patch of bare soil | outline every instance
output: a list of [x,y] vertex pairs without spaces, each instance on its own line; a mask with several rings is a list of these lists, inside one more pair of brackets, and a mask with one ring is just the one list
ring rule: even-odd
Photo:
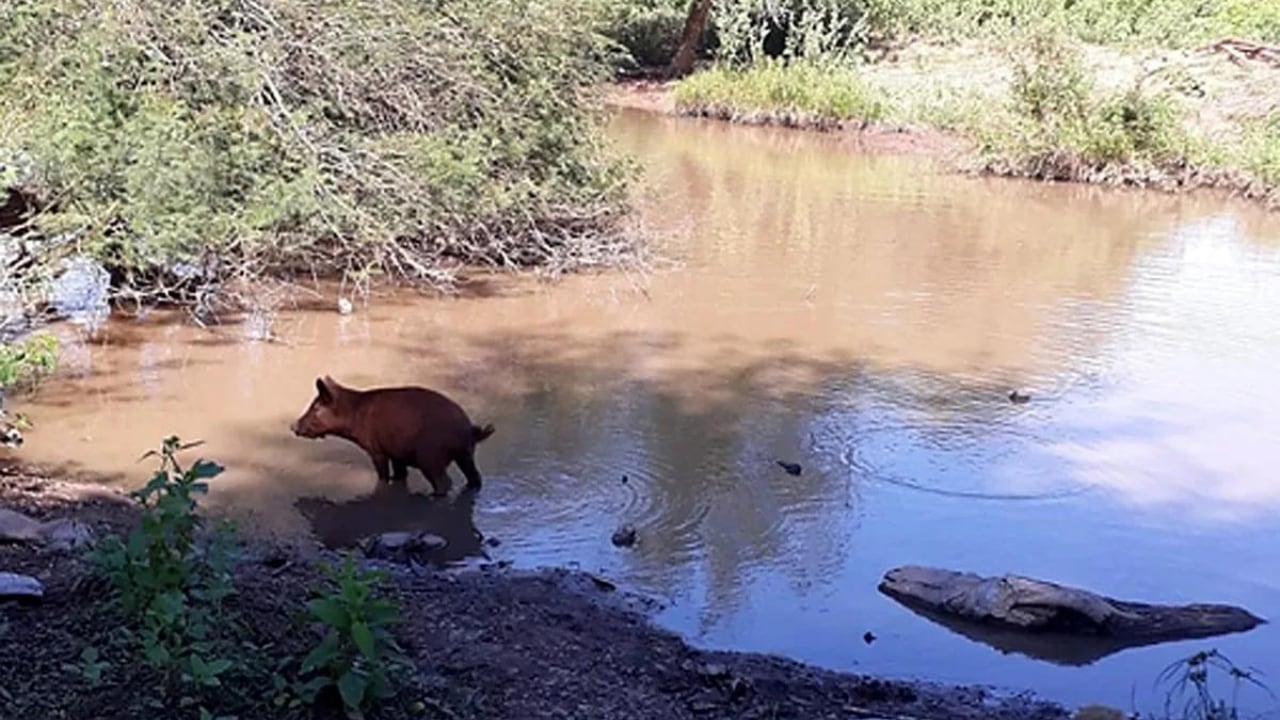
[[[1063,707],[1023,697],[998,697],[985,690],[893,681],[829,672],[770,656],[699,651],[647,621],[644,600],[620,590],[606,580],[571,571],[515,571],[496,567],[449,571],[365,562],[392,570],[389,592],[400,599],[404,621],[398,635],[418,670],[398,696],[371,716],[382,718],[436,717],[454,720],[536,720],[577,717],[586,720],[803,718],[807,720],[868,717],[1049,720],[1068,717]],[[34,575],[44,583],[47,597],[38,606],[0,605],[0,717],[122,720],[155,715],[156,676],[114,641],[121,619],[105,600],[109,593],[75,554],[0,544],[0,570]],[[304,654],[319,637],[301,618],[302,606],[323,578],[314,559],[325,553],[299,553],[263,545],[251,547],[238,571],[232,609],[245,625],[248,640],[274,657]],[[131,504],[53,480],[9,472],[0,475],[0,505],[44,518],[76,517],[101,534],[127,528],[137,517]],[[201,700],[209,710],[251,720],[285,718],[269,701],[273,694],[265,677],[236,677]],[[95,687],[77,669],[83,648],[101,647],[112,664]],[[333,698],[301,713],[310,718],[339,718]],[[166,708],[165,718],[198,717],[195,708]]]

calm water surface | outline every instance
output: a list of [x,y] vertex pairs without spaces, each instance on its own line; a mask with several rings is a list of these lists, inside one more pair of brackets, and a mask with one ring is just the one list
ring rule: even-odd
[[[1254,209],[1203,199],[959,178],[912,159],[859,155],[841,139],[622,114],[613,125],[616,141],[648,167],[645,217],[681,264],[642,280],[616,274],[571,278],[550,287],[511,281],[452,300],[387,295],[348,317],[324,311],[282,315],[275,330],[286,344],[246,343],[243,325],[204,330],[155,320],[108,325],[105,344],[70,344],[60,381],[25,408],[39,423],[22,452],[28,459],[138,484],[145,474],[136,457],[169,433],[207,440],[206,452],[231,468],[210,499],[263,532],[316,532],[335,545],[381,529],[431,528],[451,539],[453,554],[597,569],[668,601],[658,620],[705,646],[776,652],[834,668],[1029,689],[1064,702],[1157,703],[1151,683],[1166,664],[1201,649],[1219,648],[1236,661],[1280,676],[1280,631],[1270,624],[1248,634],[1111,653],[1089,647],[1056,647],[935,624],[876,593],[881,574],[899,564],[930,564],[985,573],[1018,572],[1144,601],[1227,601],[1280,620],[1280,382],[1280,221]],[[499,431],[478,453],[487,487],[470,505],[370,496],[372,473],[360,451],[337,440],[313,444],[290,437],[286,426],[310,401],[313,379],[324,372],[355,385],[413,382],[442,388]],[[639,546],[621,551],[608,538],[622,522],[639,528]],[[1004,396],[1013,386],[1031,391],[1034,401],[1014,407]],[[803,463],[799,478],[781,471],[777,458]],[[1267,696],[1245,693],[1246,704],[1265,711]],[[482,549],[473,529],[502,541]]]

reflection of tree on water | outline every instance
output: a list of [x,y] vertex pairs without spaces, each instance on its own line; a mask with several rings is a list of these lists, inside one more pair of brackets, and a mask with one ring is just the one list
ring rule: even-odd
[[321,498],[300,498],[294,505],[310,523],[315,534],[328,546],[334,548],[349,548],[366,538],[388,532],[426,532],[446,539],[447,546],[430,554],[430,560],[442,563],[452,563],[485,556],[482,536],[474,524],[474,506],[477,492],[464,490],[451,499],[442,499],[411,492],[403,484],[379,482],[371,495],[340,503]]
[[[840,473],[829,475],[808,453],[807,423],[824,399],[799,390],[779,378],[840,372],[846,363],[822,363],[799,357],[768,358],[730,357],[715,365],[725,371],[695,369],[678,381],[642,379],[617,363],[643,363],[643,354],[628,358],[622,340],[593,344],[529,340],[513,362],[522,378],[506,397],[486,399],[505,435],[489,462],[504,469],[502,482],[530,483],[516,494],[530,510],[514,516],[504,534],[526,537],[556,533],[554,542],[594,545],[593,532],[606,539],[612,523],[631,522],[641,529],[642,541],[624,556],[628,574],[648,589],[666,594],[694,594],[708,625],[732,615],[757,592],[743,592],[748,585],[768,587],[782,579],[799,592],[830,577],[846,561],[844,548],[855,513],[844,505],[845,478]],[[807,466],[803,477],[788,476],[773,463],[776,457],[798,458]],[[510,351],[511,343],[497,342],[492,346],[471,346],[462,353],[470,359]]]

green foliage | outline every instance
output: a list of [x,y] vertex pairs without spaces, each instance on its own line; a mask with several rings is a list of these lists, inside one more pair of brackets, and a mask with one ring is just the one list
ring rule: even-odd
[[159,450],[147,453],[144,457],[160,457],[160,467],[146,486],[132,495],[143,507],[141,522],[124,540],[114,535],[103,539],[91,554],[97,569],[113,584],[116,599],[128,620],[127,634],[136,642],[146,662],[162,673],[167,685],[176,681],[195,690],[221,687],[220,677],[231,668],[234,660],[223,654],[218,635],[228,624],[221,604],[233,591],[231,576],[232,545],[229,531],[224,525],[208,544],[199,542],[200,520],[196,514],[196,496],[207,492],[207,481],[221,474],[223,467],[201,459],[184,469],[175,455],[200,443],[183,444],[176,436],[165,439]]
[[80,662],[73,664],[69,663],[63,664],[62,669],[66,672],[77,675],[91,687],[96,687],[101,683],[104,673],[112,667],[112,663],[101,659],[97,648],[91,646],[85,648],[80,655]]
[[1243,130],[1244,135],[1241,150],[1242,158],[1240,163],[1260,178],[1263,182],[1275,186],[1280,186],[1280,109],[1267,116],[1245,123]]
[[307,608],[311,618],[325,626],[325,636],[301,663],[301,675],[312,676],[299,686],[303,700],[310,702],[323,688],[335,687],[349,715],[361,714],[370,704],[394,696],[394,678],[409,664],[389,628],[399,620],[396,603],[376,595],[376,584],[385,578],[381,572],[357,570],[352,556],[347,555],[339,568],[324,567],[336,586],[332,591],[308,602]]
[[0,343],[0,391],[34,385],[53,372],[57,368],[58,344],[56,337],[46,333],[38,333],[20,341],[9,343]]
[[662,67],[667,65],[675,54],[682,34],[689,3],[678,0],[603,0],[598,7],[600,32],[621,46],[628,55],[626,64],[644,67]]
[[766,59],[746,69],[715,68],[683,79],[675,88],[676,104],[685,112],[733,119],[762,120],[794,125],[828,126],[851,120],[877,120],[885,115],[886,105],[880,94],[866,84],[856,71],[848,66],[810,62],[795,62],[790,64]]
[[771,30],[786,29],[781,35],[774,34],[774,43],[780,38],[777,58],[822,63],[849,60],[854,49],[866,41],[866,4],[857,0],[717,0],[712,17],[717,44],[717,61],[737,66],[749,66],[767,58],[765,44]]
[[[123,277],[128,288],[181,296],[212,280],[297,271],[383,273],[446,281],[440,266],[446,257],[507,265],[540,264],[567,267],[613,260],[624,242],[611,231],[624,205],[628,172],[604,150],[599,117],[584,101],[585,91],[605,76],[606,42],[592,30],[588,12],[570,0],[460,0],[443,5],[412,0],[267,0],[260,2],[137,0],[23,0],[0,7],[0,158],[17,152],[33,160],[33,187],[59,204],[36,219],[45,236],[64,232]],[[40,246],[53,254],[60,243]]]
[[1154,169],[1186,162],[1192,145],[1180,122],[1178,111],[1170,96],[1150,94],[1137,85],[1123,91],[1098,97],[1093,79],[1073,41],[1057,32],[1040,30],[1016,46],[1009,113],[992,117],[975,127],[992,162],[1018,174],[1059,179],[1086,179],[1100,174],[1129,172],[1136,168]]
[[997,37],[1039,26],[1051,27],[1081,41],[1108,44],[1132,44],[1169,47],[1189,47],[1229,35],[1271,42],[1280,41],[1280,5],[1252,0],[983,0],[979,2],[956,2],[952,0],[865,0],[871,24],[883,33],[900,36],[914,34],[950,39]]

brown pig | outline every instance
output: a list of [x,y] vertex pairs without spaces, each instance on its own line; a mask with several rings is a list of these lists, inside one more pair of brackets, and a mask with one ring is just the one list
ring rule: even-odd
[[408,386],[360,390],[344,387],[327,375],[316,380],[317,394],[303,415],[291,424],[291,431],[299,437],[317,439],[332,435],[351,441],[369,454],[380,480],[405,482],[409,466],[417,467],[431,484],[435,495],[447,495],[451,483],[446,467],[455,462],[466,478],[468,488],[477,489],[483,481],[474,461],[474,447],[494,433],[494,425],[476,426],[460,406],[440,393],[425,388]]

